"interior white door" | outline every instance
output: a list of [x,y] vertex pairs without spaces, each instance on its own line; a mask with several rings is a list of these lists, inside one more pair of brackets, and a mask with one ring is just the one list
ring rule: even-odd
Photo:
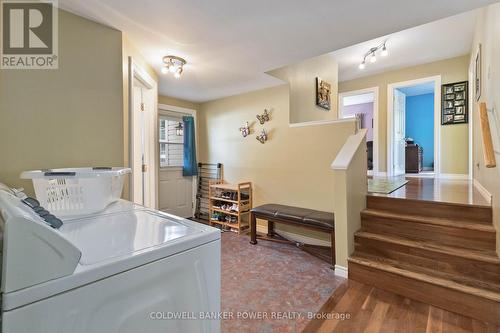
[[155,128],[156,122],[153,120],[156,119],[154,92],[154,89],[148,89],[139,82],[135,80],[133,90],[133,106],[132,121],[134,125],[132,134],[133,140],[133,159],[132,163],[133,167],[133,190],[132,201],[150,208],[155,208],[155,201],[153,195],[155,190],[154,177],[155,164],[154,160],[155,144]]
[[159,174],[160,181],[159,182],[159,204],[160,210],[174,215],[186,218],[193,216],[193,177],[183,177],[181,167],[167,167],[165,168],[161,168]]
[[142,92],[143,88],[134,82],[133,93],[133,107],[131,116],[133,125],[132,130],[132,172],[132,201],[138,204],[144,204],[144,193],[142,167],[144,154],[144,147],[143,143],[144,133],[144,115],[141,110],[142,104]]
[[394,88],[393,127],[393,139],[393,176],[401,175],[405,175],[405,109],[406,95],[402,92]]

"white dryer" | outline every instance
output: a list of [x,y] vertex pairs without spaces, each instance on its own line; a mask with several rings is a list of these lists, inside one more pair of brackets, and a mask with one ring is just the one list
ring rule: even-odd
[[140,206],[121,200],[111,205],[102,213],[61,221],[36,207],[36,201],[23,200],[22,193],[14,193],[0,186],[0,215],[3,229],[2,278],[2,333],[91,333],[220,332],[220,322],[217,318],[220,306],[220,230]]

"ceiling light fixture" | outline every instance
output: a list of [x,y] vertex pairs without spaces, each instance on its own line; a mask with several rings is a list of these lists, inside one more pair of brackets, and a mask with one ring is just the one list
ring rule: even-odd
[[386,47],[385,43],[384,43],[381,53],[382,56],[384,57],[388,55],[388,51]]
[[187,63],[185,59],[175,56],[170,55],[168,56],[163,57],[163,61],[164,65],[162,66],[161,71],[164,74],[170,73],[174,74],[174,77],[178,79],[180,78],[183,71],[184,66]]
[[377,46],[372,48],[364,54],[363,61],[359,64],[358,68],[361,70],[365,69],[367,57],[369,57],[369,62],[374,64],[377,60],[376,53],[380,50],[381,50],[380,54],[384,57],[388,55],[388,51],[386,45],[387,40],[381,44]]

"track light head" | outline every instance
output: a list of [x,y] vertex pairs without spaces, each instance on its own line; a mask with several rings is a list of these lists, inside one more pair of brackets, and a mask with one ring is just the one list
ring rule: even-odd
[[381,53],[381,55],[384,57],[388,55],[388,51],[385,44],[384,43]]

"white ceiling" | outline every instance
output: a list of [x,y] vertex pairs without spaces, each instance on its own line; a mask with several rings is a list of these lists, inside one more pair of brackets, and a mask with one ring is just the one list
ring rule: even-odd
[[[398,32],[345,48],[331,53],[339,64],[339,81],[344,81],[375,74],[382,72],[454,57],[468,54],[472,45],[476,19],[476,10],[471,11]],[[385,41],[389,55],[384,57],[380,56],[380,52],[377,53],[377,59],[376,63],[370,63],[368,56],[365,69],[361,70],[357,67],[363,59],[364,54],[373,47],[379,45]]]
[[[189,63],[181,79],[177,80],[170,75],[160,75],[159,94],[200,102],[275,85],[281,82],[267,75],[267,71],[375,38],[489,4],[496,0],[411,0],[352,0],[348,1],[300,0],[261,0],[245,1],[223,0],[84,0],[58,0],[61,8],[123,31],[159,73],[162,57],[169,54],[184,57]],[[458,40],[462,37],[457,33],[454,38]],[[429,48],[428,53],[432,54],[434,50]]]
[[412,96],[416,96],[425,94],[429,94],[434,92],[434,86],[435,86],[434,82],[428,82],[430,83],[425,83],[401,88],[397,89],[399,90],[409,97]]

